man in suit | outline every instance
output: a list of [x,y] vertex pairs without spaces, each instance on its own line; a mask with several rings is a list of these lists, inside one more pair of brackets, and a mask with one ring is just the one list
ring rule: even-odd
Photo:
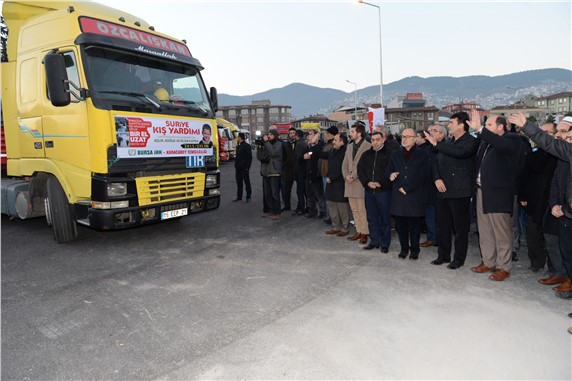
[[514,199],[516,192],[517,171],[520,154],[523,149],[522,142],[518,135],[508,131],[506,117],[493,115],[489,117],[484,128],[481,128],[479,114],[474,110],[471,119],[471,126],[478,131],[478,136],[481,142],[477,155],[477,221],[479,232],[479,242],[483,261],[479,266],[473,267],[472,271],[479,273],[494,271],[488,278],[495,281],[503,281],[510,276],[513,244],[512,218]]
[[448,140],[438,140],[439,136],[426,134],[427,139],[433,146],[438,154],[433,163],[433,180],[438,192],[437,207],[437,218],[438,222],[437,237],[439,244],[437,259],[430,262],[435,265],[451,262],[452,240],[453,236],[455,243],[454,260],[448,265],[448,269],[457,269],[464,265],[468,248],[468,237],[470,225],[470,202],[473,195],[475,171],[475,158],[479,145],[479,141],[468,133],[469,129],[469,115],[465,112],[452,114],[448,126],[452,138]]
[[344,196],[348,198],[354,219],[356,228],[356,232],[353,236],[348,238],[348,240],[355,241],[359,241],[359,245],[366,245],[368,240],[369,230],[366,215],[364,196],[364,187],[360,182],[358,176],[357,166],[364,152],[371,148],[371,144],[364,139],[365,133],[365,124],[358,121],[351,126],[350,137],[353,142],[348,145],[342,167],[342,171],[345,181],[345,189]]

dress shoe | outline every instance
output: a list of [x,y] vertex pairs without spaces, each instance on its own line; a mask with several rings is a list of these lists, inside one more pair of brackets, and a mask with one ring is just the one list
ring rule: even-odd
[[291,207],[287,206],[289,207],[283,207],[281,210],[281,212],[288,211],[292,210],[291,209]]
[[246,201],[246,203],[250,202],[250,197],[246,197],[245,203]]
[[399,258],[404,259],[408,256],[409,253],[404,251],[401,251],[398,256]]
[[380,249],[381,253],[388,253],[389,251],[387,247],[381,247]]
[[409,259],[412,260],[417,260],[419,257],[419,253],[413,253],[413,251],[410,255]]
[[493,273],[489,276],[489,279],[496,281],[503,281],[510,276],[510,272],[509,274],[507,271],[500,269],[499,269]]
[[517,262],[518,262],[519,258],[518,255],[514,250],[512,253],[512,261]]
[[348,235],[348,232],[341,231],[337,233],[336,236],[340,237],[344,237]]
[[538,280],[538,282],[544,285],[556,285],[565,282],[568,278],[564,276],[558,276],[554,275],[547,278],[542,279]]
[[236,198],[231,201],[234,202],[242,201],[242,199],[238,198]]
[[363,247],[363,250],[370,250],[379,248],[379,246],[375,246],[375,245],[368,244],[368,245]]
[[330,235],[335,235],[339,233],[341,231],[332,229],[327,231],[326,230],[325,234]]
[[457,262],[454,261],[450,263],[447,267],[449,269],[455,270],[460,268],[461,266],[462,268],[462,264],[461,264]]
[[542,267],[536,266],[532,266],[532,265],[528,267],[528,271],[529,270],[534,273],[536,273],[542,269],[543,269],[543,265]]
[[294,216],[299,216],[304,215],[304,212],[299,210],[296,210],[292,212],[291,215]]
[[331,219],[324,219],[323,221],[325,224],[330,225],[332,223]]
[[442,265],[444,263],[448,263],[450,262],[450,258],[449,260],[441,258],[438,257],[438,258],[432,261],[431,264],[436,265]]
[[347,238],[347,239],[351,241],[355,241],[359,239],[360,239],[361,235],[361,233],[357,232],[352,236]]
[[304,217],[311,218],[316,218],[316,215],[309,213],[308,213],[304,215],[306,216]]
[[429,240],[426,241],[419,244],[420,247],[428,247],[435,246],[437,245],[433,242]]
[[364,245],[367,244],[369,235],[367,234],[363,234],[360,236],[359,243],[360,245]]
[[473,267],[470,269],[474,272],[479,273],[483,273],[488,272],[492,269],[491,268],[487,266],[483,263],[482,262],[479,266]]
[[569,278],[567,280],[559,285],[560,286],[553,287],[553,291],[554,290],[558,292],[568,292],[572,291],[572,283]]

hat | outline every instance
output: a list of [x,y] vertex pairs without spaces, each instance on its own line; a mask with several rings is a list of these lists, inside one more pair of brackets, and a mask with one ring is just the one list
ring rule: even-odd
[[268,131],[269,134],[273,134],[276,139],[280,138],[279,137],[279,134],[277,130],[273,129],[272,129]]
[[333,126],[329,127],[326,131],[328,133],[332,135],[337,135],[339,131],[337,127]]
[[572,126],[572,118],[571,116],[567,116],[565,117],[560,121],[568,124],[571,124]]

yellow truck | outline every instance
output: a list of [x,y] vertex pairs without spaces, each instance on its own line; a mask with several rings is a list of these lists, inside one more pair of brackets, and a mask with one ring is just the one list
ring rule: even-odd
[[118,230],[215,209],[220,204],[220,175],[217,157],[218,139],[216,129],[217,92],[214,87],[207,91],[200,73],[204,66],[192,55],[185,42],[158,32],[146,22],[131,15],[93,2],[29,1],[4,0],[2,14],[8,31],[2,34],[1,101],[7,160],[2,179],[2,213],[23,219],[45,215],[58,243],[76,240],[78,223],[100,230]]

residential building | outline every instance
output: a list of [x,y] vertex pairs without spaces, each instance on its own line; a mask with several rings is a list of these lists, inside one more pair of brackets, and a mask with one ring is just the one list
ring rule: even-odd
[[442,110],[448,113],[453,114],[459,112],[466,112],[470,114],[472,110],[477,110],[481,115],[483,111],[485,111],[478,103],[474,102],[467,102],[461,101],[460,103],[450,104],[443,107]]
[[406,96],[398,96],[388,103],[387,108],[400,108],[421,107],[425,107],[427,101],[423,97],[422,93],[407,93]]
[[537,98],[535,101],[536,108],[541,108],[546,109],[546,114],[559,115],[563,115],[567,113],[572,112],[572,92],[563,92],[555,94],[549,96]]
[[431,124],[437,123],[439,120],[439,109],[434,106],[430,106],[426,107],[415,107],[393,108],[387,108],[385,111],[386,126],[388,126],[392,132],[396,133],[398,129],[401,132],[404,128],[412,128],[415,130],[426,129]]
[[287,105],[273,105],[270,100],[259,100],[253,102],[249,105],[219,106],[216,116],[227,120],[235,124],[239,127],[250,131],[251,136],[255,136],[256,131],[266,131],[270,125],[277,123],[288,123],[292,121],[291,106]]

